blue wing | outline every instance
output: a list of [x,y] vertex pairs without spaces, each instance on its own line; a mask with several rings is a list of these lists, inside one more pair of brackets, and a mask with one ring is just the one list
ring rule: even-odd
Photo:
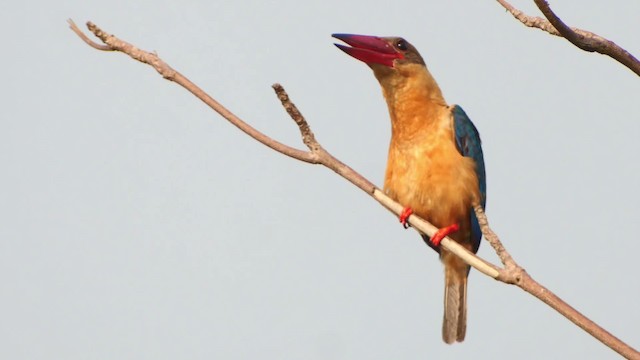
[[[476,172],[479,182],[479,188],[481,195],[481,204],[484,210],[486,203],[486,177],[484,161],[480,137],[477,129],[461,107],[456,104],[452,110],[456,145],[459,151],[463,156],[472,158],[475,162],[476,166]],[[473,210],[471,212],[471,232],[473,243],[473,253],[477,252],[480,244],[482,235],[478,221]]]

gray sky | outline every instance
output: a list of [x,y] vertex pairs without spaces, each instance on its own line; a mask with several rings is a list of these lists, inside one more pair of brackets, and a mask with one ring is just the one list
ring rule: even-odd
[[[265,148],[238,131],[182,89],[121,54],[99,52],[86,46],[68,29],[65,20],[94,21],[104,29],[158,55],[244,119],[280,141],[302,147],[297,130],[272,93],[270,84],[281,81],[311,124],[319,140],[327,149],[377,184],[382,184],[389,133],[389,117],[377,83],[368,67],[333,48],[332,32],[404,36],[419,49],[449,102],[461,104],[478,127],[483,139],[488,178],[488,216],[513,256],[539,281],[631,345],[640,346],[637,267],[640,181],[637,102],[640,94],[639,77],[610,59],[578,50],[566,41],[520,25],[494,1],[401,1],[245,2],[235,1],[129,2],[68,1],[63,4],[42,0],[4,4],[0,13],[3,42],[0,129],[0,358],[7,359],[448,359],[616,358],[615,354],[549,308],[517,288],[507,286],[473,272],[470,279],[468,332],[465,343],[447,347],[440,338],[444,276],[436,254],[425,246],[413,230],[404,231],[393,216],[360,191],[324,168],[299,163]],[[605,35],[635,54],[640,54],[637,17],[640,2],[631,0],[589,4],[560,0],[551,3],[568,23]],[[478,254],[495,262],[496,258],[487,243]],[[528,0],[513,4],[535,14]]]

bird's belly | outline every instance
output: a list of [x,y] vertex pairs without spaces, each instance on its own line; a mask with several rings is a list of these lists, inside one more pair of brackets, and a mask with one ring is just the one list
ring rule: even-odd
[[451,155],[433,154],[425,154],[421,156],[403,156],[399,154],[390,158],[385,181],[385,190],[387,194],[403,205],[412,208],[414,213],[439,227],[447,226],[453,223],[469,221],[469,216],[474,199],[478,199],[478,181],[475,172],[475,165],[471,159],[463,157],[456,153]]

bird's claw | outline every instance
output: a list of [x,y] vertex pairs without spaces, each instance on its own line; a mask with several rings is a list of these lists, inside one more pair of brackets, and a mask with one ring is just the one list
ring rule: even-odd
[[413,210],[409,207],[405,207],[400,215],[399,220],[403,227],[406,229],[411,226],[408,222],[408,218],[413,214]]
[[452,224],[452,225],[442,228],[440,228],[431,238],[430,236],[430,241],[434,246],[438,247],[443,239],[450,234],[457,232],[459,229],[459,225],[457,224]]

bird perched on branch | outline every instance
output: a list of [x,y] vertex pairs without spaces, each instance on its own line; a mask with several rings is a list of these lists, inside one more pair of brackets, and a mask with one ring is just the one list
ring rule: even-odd
[[335,44],[339,49],[368,65],[381,85],[391,119],[391,138],[384,187],[385,193],[406,207],[399,220],[407,227],[407,219],[413,213],[427,220],[440,229],[434,236],[421,235],[425,242],[439,253],[445,270],[444,314],[442,332],[444,342],[449,344],[463,341],[466,333],[466,316],[467,280],[470,267],[460,258],[440,247],[440,242],[444,237],[449,236],[470,251],[477,253],[482,235],[473,207],[474,203],[485,206],[486,192],[486,181],[483,155],[478,131],[461,107],[447,104],[437,83],[428,70],[422,57],[412,45],[400,37],[381,37],[345,34],[332,34],[336,38],[351,46]]

